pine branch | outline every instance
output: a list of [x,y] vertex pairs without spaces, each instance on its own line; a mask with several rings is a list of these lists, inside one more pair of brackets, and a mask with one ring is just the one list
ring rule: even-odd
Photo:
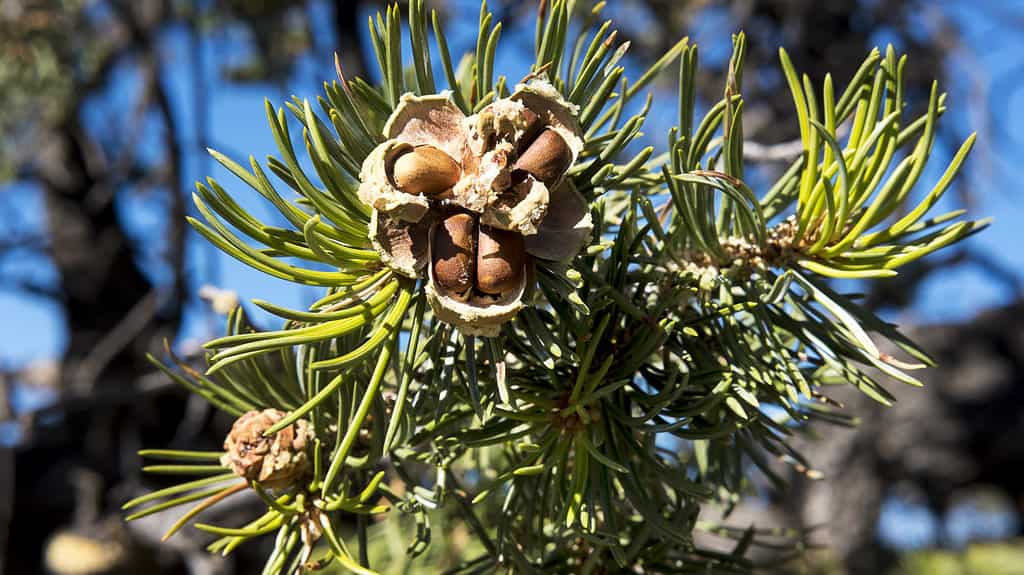
[[[797,111],[801,140],[769,153],[744,141],[744,34],[736,34],[721,100],[695,118],[698,48],[683,38],[634,81],[619,64],[629,48],[595,7],[572,44],[574,2],[541,3],[532,73],[513,85],[494,66],[502,25],[482,2],[475,51],[456,62],[449,53],[439,16],[431,12],[432,47],[423,0],[412,1],[404,24],[395,5],[368,22],[381,85],[339,73],[315,104],[299,97],[266,112],[280,155],[244,166],[212,150],[213,157],[274,207],[288,224],[271,227],[249,214],[214,179],[197,185],[195,228],[218,248],[265,274],[326,289],[306,310],[252,302],[284,320],[280,330],[255,331],[240,307],[229,314],[226,335],[206,343],[208,370],[158,365],[171,378],[238,419],[234,431],[272,452],[238,451],[231,435],[223,453],[147,452],[186,461],[149,470],[204,475],[129,503],[154,503],[135,517],[205,498],[194,513],[248,485],[262,498],[268,513],[240,527],[195,525],[220,537],[209,549],[226,554],[247,539],[277,534],[264,572],[282,574],[308,562],[319,537],[329,543],[318,565],[334,560],[355,573],[409,563],[374,546],[409,517],[407,554],[436,562],[431,524],[455,511],[474,539],[450,573],[493,569],[552,572],[628,569],[640,564],[650,572],[676,572],[679,565],[706,572],[747,573],[759,567],[746,556],[754,546],[795,553],[807,536],[698,522],[700,508],[714,502],[729,509],[751,490],[755,469],[782,486],[769,461],[781,459],[809,478],[821,475],[787,440],[812,423],[850,424],[852,418],[820,391],[827,385],[849,383],[883,404],[892,402],[882,379],[920,385],[910,372],[933,362],[892,326],[828,284],[829,277],[886,278],[898,268],[982,230],[987,221],[955,221],[963,212],[932,216],[929,211],[951,185],[974,141],[969,137],[933,188],[908,211],[947,102],[935,89],[923,116],[905,119],[902,81],[907,59],[873,51],[843,91],[828,76],[819,90],[780,56]],[[679,61],[679,117],[662,154],[653,146],[634,151],[653,99],[632,106],[652,80]],[[751,189],[752,160],[793,156],[798,157],[768,190]],[[731,554],[695,546],[696,530],[736,540]],[[913,359],[897,359],[878,350],[884,337]],[[359,515],[353,542],[340,527],[345,513]],[[216,487],[228,470],[247,479],[240,487]],[[291,128],[298,125],[307,156],[301,159]],[[403,33],[408,33],[413,62],[403,61]],[[291,191],[280,192],[263,166]]]

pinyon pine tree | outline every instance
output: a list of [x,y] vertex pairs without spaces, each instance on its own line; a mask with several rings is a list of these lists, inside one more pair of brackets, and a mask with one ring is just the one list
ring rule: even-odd
[[[969,137],[928,192],[916,195],[946,103],[936,87],[921,117],[907,117],[902,82],[907,59],[891,49],[871,52],[842,89],[800,76],[782,50],[779,59],[797,112],[803,152],[769,188],[753,191],[743,153],[743,34],[735,35],[727,86],[702,118],[694,117],[698,48],[683,39],[637,79],[626,78],[612,23],[596,24],[603,3],[585,12],[571,0],[541,2],[533,69],[525,79],[507,78],[494,65],[501,26],[483,4],[475,52],[454,65],[437,15],[412,0],[404,26],[397,5],[369,22],[382,85],[339,74],[314,101],[299,98],[265,109],[280,155],[245,165],[212,150],[213,157],[281,213],[287,227],[269,226],[248,213],[213,178],[197,185],[195,230],[237,260],[277,278],[325,289],[305,311],[253,301],[284,321],[279,331],[257,331],[239,306],[229,313],[226,335],[207,343],[205,373],[174,359],[161,370],[236,419],[221,452],[145,449],[149,472],[183,476],[182,482],[127,502],[128,520],[182,507],[168,537],[188,524],[213,536],[208,550],[224,554],[253,539],[269,542],[264,572],[583,573],[744,573],[770,567],[750,558],[754,546],[799,550],[799,535],[697,521],[701,507],[714,502],[727,509],[749,490],[756,472],[774,478],[772,459],[812,474],[813,466],[786,442],[811,422],[847,423],[852,419],[825,395],[829,385],[852,384],[882,404],[890,399],[879,378],[918,386],[910,371],[931,364],[927,356],[893,328],[832,287],[832,277],[884,281],[905,264],[980,231],[988,222],[959,220],[962,211],[933,215],[931,209],[949,187],[974,142]],[[652,102],[646,87],[666,70],[678,70],[678,118],[663,152],[634,146]],[[203,523],[198,515],[233,495],[254,491],[266,510],[241,526]],[[736,539],[724,552],[695,544],[697,530]],[[403,29],[411,45],[412,62],[403,62]],[[900,352],[900,359],[879,350],[881,340]]]

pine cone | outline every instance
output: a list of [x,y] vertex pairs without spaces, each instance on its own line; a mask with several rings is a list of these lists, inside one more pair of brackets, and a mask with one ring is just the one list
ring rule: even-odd
[[286,417],[287,413],[274,409],[268,409],[261,411],[249,411],[236,420],[224,443],[225,454],[221,459],[221,463],[243,478],[259,481],[264,487],[272,489],[287,489],[310,467],[306,444],[314,437],[308,421],[301,419],[271,436],[263,436],[265,431]]
[[373,210],[369,236],[382,261],[398,274],[412,278],[426,278],[427,299],[438,319],[458,327],[463,334],[492,336],[524,306],[534,282],[532,257],[559,262],[570,261],[590,239],[593,227],[588,203],[565,175],[582,151],[584,142],[576,105],[569,103],[549,82],[535,79],[519,85],[511,96],[498,99],[467,118],[448,93],[421,96],[405,93],[384,127],[385,138],[362,162],[358,197]]

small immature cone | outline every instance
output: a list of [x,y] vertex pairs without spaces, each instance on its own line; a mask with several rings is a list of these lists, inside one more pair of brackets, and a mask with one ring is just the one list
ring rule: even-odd
[[476,222],[472,215],[465,213],[457,213],[447,217],[436,227],[433,235],[432,260],[435,281],[448,292],[461,296],[467,294],[472,287],[476,270]]
[[395,187],[404,192],[414,195],[422,195],[433,198],[446,192],[457,183],[461,175],[461,168],[448,154],[432,146],[422,145],[396,157],[391,168],[391,177]]
[[481,226],[477,250],[477,289],[481,292],[492,295],[501,295],[516,288],[522,280],[525,259],[523,239],[522,235],[516,232]]
[[569,168],[573,159],[571,149],[559,133],[551,128],[544,130],[521,154],[514,166],[514,170],[528,173],[549,187],[559,179]]
[[237,475],[246,479],[259,481],[265,488],[284,489],[289,487],[305,473],[309,466],[307,446],[314,436],[307,420],[301,419],[269,437],[264,437],[264,432],[288,415],[284,412],[273,408],[260,411],[249,411],[236,420],[224,443],[225,454],[221,459],[221,463],[229,468]]

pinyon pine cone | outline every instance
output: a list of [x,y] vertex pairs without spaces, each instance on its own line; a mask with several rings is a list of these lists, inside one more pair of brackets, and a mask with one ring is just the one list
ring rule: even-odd
[[576,118],[578,110],[544,80],[519,85],[510,97],[496,100],[472,116],[465,116],[452,101],[449,92],[424,96],[405,94],[385,125],[385,140],[372,151],[361,166],[359,198],[373,210],[369,237],[384,262],[397,273],[412,278],[427,278],[427,299],[438,318],[459,328],[466,335],[495,336],[503,323],[515,317],[533,282],[533,258],[564,262],[573,258],[591,238],[592,226],[588,204],[565,175],[583,148],[582,132]]
[[220,462],[242,478],[259,481],[263,487],[273,489],[284,489],[289,487],[307,471],[309,464],[307,449],[308,443],[312,440],[313,434],[308,421],[301,419],[271,436],[265,437],[264,432],[287,416],[286,412],[274,409],[268,409],[261,411],[249,411],[236,420],[224,443],[225,454]]

